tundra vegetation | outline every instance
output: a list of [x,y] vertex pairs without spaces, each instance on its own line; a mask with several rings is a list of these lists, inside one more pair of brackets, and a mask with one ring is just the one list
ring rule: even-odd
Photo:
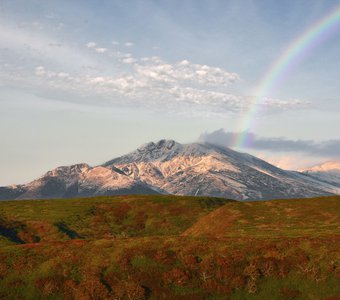
[[56,200],[0,201],[0,299],[207,299],[324,299],[331,300],[340,299],[340,245],[339,196],[308,199],[280,200],[253,202],[238,202],[219,198],[167,196],[162,195],[139,196],[135,195]]

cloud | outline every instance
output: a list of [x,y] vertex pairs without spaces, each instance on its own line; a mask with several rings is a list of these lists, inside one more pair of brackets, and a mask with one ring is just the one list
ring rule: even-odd
[[[110,100],[122,103],[123,98],[125,104],[138,105],[155,110],[165,110],[178,111],[182,114],[181,109],[188,111],[192,108],[194,114],[217,114],[241,111],[244,104],[242,97],[236,96],[229,93],[218,92],[205,88],[213,82],[221,81],[220,74],[216,74],[214,68],[188,63],[183,61],[172,65],[163,61],[157,57],[152,57],[145,59],[140,63],[128,53],[120,56],[120,58],[123,63],[132,65],[133,69],[131,73],[118,76],[92,76],[88,75],[84,76],[75,75],[71,76],[69,72],[48,70],[42,66],[35,67],[35,75],[41,78],[45,77],[49,88],[68,90],[73,92],[80,91],[84,94],[96,92],[100,96],[117,100]],[[206,70],[206,79],[201,74],[196,77],[196,71],[202,68]],[[228,72],[220,70],[225,76],[229,76]],[[182,74],[184,64],[186,72]],[[225,78],[225,83],[229,82],[229,78]],[[211,75],[208,71],[213,68]],[[212,78],[216,75],[215,79]]]
[[128,58],[124,58],[123,57],[122,62],[128,64],[132,64],[137,62],[137,60],[131,57],[126,57]]
[[[115,52],[110,52],[108,57],[114,57],[123,64],[131,66],[129,70],[115,76],[111,75],[104,76],[99,73],[95,75],[77,75],[61,70],[57,71],[47,70],[39,65],[35,70],[35,74],[41,78],[46,77],[46,86],[53,89],[59,89],[83,96],[95,95],[98,105],[101,97],[105,103],[118,104],[124,106],[138,106],[155,111],[165,111],[182,115],[210,117],[244,112],[251,103],[252,98],[233,94],[226,91],[216,91],[215,87],[223,87],[227,89],[231,85],[236,83],[239,79],[239,74],[228,72],[220,68],[192,63],[186,60],[171,64],[156,56],[142,58],[138,60],[129,53]],[[266,99],[264,105],[269,112],[274,112],[286,109],[298,109],[303,102],[296,100],[291,102],[274,99]],[[59,74],[64,72],[68,76]]]
[[96,43],[94,42],[88,42],[86,45],[87,48],[92,48],[96,47]]
[[95,48],[95,51],[98,53],[104,53],[108,51],[108,49],[106,48]]
[[140,75],[151,78],[154,80],[166,82],[190,82],[203,85],[220,86],[226,86],[232,83],[239,81],[240,77],[237,73],[228,72],[220,68],[197,64],[193,64],[186,59],[172,65],[162,60],[161,58],[155,56],[148,58],[144,58],[144,62],[149,63],[144,65],[136,65],[136,70]]
[[35,73],[37,76],[41,76],[45,75],[46,71],[45,72],[45,67],[41,66],[39,66],[35,68]]
[[127,47],[133,47],[134,45],[134,43],[130,42],[126,42],[124,45]]
[[43,66],[39,66],[35,68],[35,75],[39,76],[40,77],[46,77],[51,79],[56,78],[58,78],[62,80],[69,79],[67,80],[73,79],[68,72],[54,72],[46,70],[47,69]]
[[260,152],[256,152],[256,156],[261,159],[265,160],[273,165],[286,170],[298,170],[302,171],[307,169],[313,166],[318,165],[328,160],[327,156],[323,158],[307,155],[303,153],[289,153],[281,154],[277,155],[276,153]]
[[[248,148],[253,150],[275,152],[290,153],[294,153],[298,152],[314,156],[325,157],[340,159],[340,139],[328,140],[319,142],[312,140],[293,140],[285,138],[262,137],[250,132],[244,132],[245,138],[248,142]],[[239,135],[239,133],[231,132],[226,132],[223,128],[209,133],[203,133],[199,138],[200,141],[221,145],[228,147],[233,147],[235,141]]]
[[86,45],[86,47],[92,49],[98,53],[103,53],[108,51],[108,49],[103,47],[95,47],[98,45],[94,42],[88,42]]
[[[90,51],[86,50],[83,43],[78,45],[73,42],[66,44],[66,42],[52,36],[46,36],[41,32],[35,32],[5,24],[0,30],[0,46],[7,47],[12,58],[13,66],[0,71],[0,78],[2,82],[8,82],[24,89],[35,89],[47,94],[69,93],[60,97],[60,101],[80,101],[81,97],[92,98],[92,102],[97,105],[137,106],[154,111],[166,111],[182,115],[196,115],[204,117],[221,116],[228,114],[238,114],[246,111],[253,99],[243,95],[237,95],[230,91],[232,86],[240,82],[240,75],[216,66],[194,63],[184,59],[177,62],[168,62],[158,56],[152,56],[139,58],[127,53],[115,49],[100,47],[94,42],[90,41],[85,45]],[[303,108],[306,103],[298,100],[286,101],[275,99],[265,99],[263,106],[270,112],[277,112],[282,110]],[[17,63],[18,54],[28,63],[22,70]],[[103,54],[99,58],[96,52]]]
[[4,52],[13,62],[24,61],[43,61],[52,63],[55,65],[57,64],[66,68],[78,68],[87,65],[94,65],[94,59],[85,53],[81,52],[79,48],[74,43],[67,44],[54,36],[47,35],[43,32],[31,29],[32,28],[24,28],[10,22],[11,21],[0,20],[0,55],[3,57]]

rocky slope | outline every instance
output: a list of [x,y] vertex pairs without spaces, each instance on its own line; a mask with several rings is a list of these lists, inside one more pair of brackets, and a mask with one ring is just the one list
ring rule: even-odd
[[26,185],[22,185],[0,188],[0,199],[19,199],[58,198],[103,195],[126,194],[149,194],[158,193],[184,195],[205,195],[223,197],[241,200],[257,200],[275,198],[309,197],[334,194],[340,193],[340,186],[319,179],[306,173],[293,172],[280,169],[262,160],[250,155],[237,152],[227,148],[205,143],[180,144],[172,140],[162,140],[156,143],[151,142],[126,155],[119,157],[93,168],[85,164],[80,164],[67,167],[60,167],[47,173],[40,178]]
[[100,166],[93,168],[86,164],[78,164],[76,165],[59,167],[47,173],[38,179],[28,184],[0,188],[0,199],[29,199],[52,198],[63,198],[102,195],[129,194],[154,194],[158,193],[144,184],[127,176],[114,168],[107,168]]

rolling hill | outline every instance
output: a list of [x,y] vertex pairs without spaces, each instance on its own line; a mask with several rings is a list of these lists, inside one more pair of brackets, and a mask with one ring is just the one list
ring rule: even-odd
[[340,296],[340,225],[339,196],[318,198],[249,202],[239,202],[220,198],[153,195],[145,196],[132,195],[128,196],[110,196],[76,199],[20,201],[1,201],[0,209],[0,299],[7,299],[283,299],[316,299],[335,300]]
[[336,232],[340,233],[339,223],[340,225],[339,197],[330,197],[328,198],[302,199],[291,201],[281,200],[257,202],[248,202],[241,205],[237,202],[229,203],[215,210],[211,213],[203,217],[197,222],[183,233],[183,235],[194,236],[235,237],[248,236],[266,238],[284,236],[296,237],[306,235],[315,236],[331,234]]

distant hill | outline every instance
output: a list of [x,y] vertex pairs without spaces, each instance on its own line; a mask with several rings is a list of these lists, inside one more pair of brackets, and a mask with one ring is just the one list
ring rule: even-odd
[[301,173],[283,170],[253,156],[216,145],[204,143],[181,144],[171,140],[162,140],[156,143],[151,142],[142,146],[135,151],[107,162],[100,166],[92,167],[86,164],[80,164],[57,168],[28,184],[5,187],[0,187],[0,199],[28,199],[82,197],[104,195],[143,194],[160,194],[193,195],[231,198],[238,200],[258,200],[278,198],[311,197],[336,194],[340,194],[340,187],[336,180],[326,180],[308,172]]
[[340,162],[336,161],[329,161],[322,164],[318,165],[315,166],[305,170],[302,172],[312,177],[317,179],[317,180],[326,182],[335,186],[340,187]]

